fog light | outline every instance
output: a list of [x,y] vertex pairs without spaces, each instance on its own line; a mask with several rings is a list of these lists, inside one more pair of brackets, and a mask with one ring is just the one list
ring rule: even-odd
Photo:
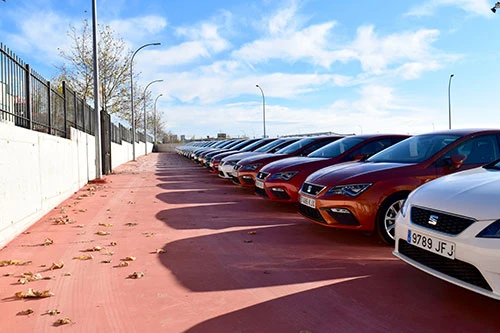
[[281,188],[271,188],[271,191],[278,192],[285,192],[285,190]]
[[346,209],[340,208],[330,208],[330,211],[334,213],[349,214],[350,214],[350,211]]
[[252,177],[250,176],[242,176],[243,179],[252,179]]

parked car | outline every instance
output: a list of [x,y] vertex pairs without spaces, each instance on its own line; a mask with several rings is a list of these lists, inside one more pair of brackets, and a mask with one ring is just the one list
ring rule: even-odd
[[214,150],[204,155],[201,161],[201,165],[206,167],[208,168],[210,167],[210,163],[212,159],[214,156],[224,152],[237,151],[238,151],[253,143],[259,139],[244,139],[246,140],[241,139],[238,143],[227,148],[223,148],[216,150]]
[[309,137],[301,139],[288,146],[281,149],[274,154],[262,154],[255,156],[248,157],[239,161],[235,166],[235,169],[237,173],[238,182],[241,186],[252,187],[255,185],[255,180],[258,173],[263,166],[277,160],[293,156],[305,156],[314,151],[332,142],[342,138],[344,136],[337,135],[332,136],[325,136]]
[[199,164],[203,165],[203,158],[208,154],[214,151],[221,151],[221,149],[229,149],[243,141],[242,139],[231,139],[229,140],[224,140],[224,144],[210,147],[201,151],[197,151],[195,154],[195,159],[194,157],[195,162],[199,163]]
[[450,130],[414,136],[398,143],[376,154],[363,162],[353,163],[344,163],[320,169],[309,176],[301,187],[299,209],[300,213],[311,221],[321,225],[329,227],[360,230],[369,232],[374,231],[388,244],[394,244],[394,230],[395,218],[408,194],[417,187],[436,178],[459,171],[484,165],[500,157],[499,136],[500,130]]
[[322,168],[339,163],[356,160],[363,160],[388,147],[409,137],[408,135],[390,134],[366,134],[362,135],[349,136],[335,141],[323,147],[312,152],[304,157],[300,156],[287,158],[272,162],[262,167],[261,171],[257,175],[255,182],[255,190],[257,194],[272,201],[285,202],[298,202],[298,193],[302,184],[310,174]]
[[500,210],[499,202],[500,194],[500,160],[486,166],[446,176],[423,185],[410,194],[396,220],[396,244],[393,255],[419,269],[444,280],[486,296],[500,300]]
[[236,147],[230,150],[222,152],[213,156],[210,160],[209,165],[210,171],[213,172],[218,173],[218,168],[223,158],[232,155],[245,152],[251,152],[277,139],[275,138],[262,138],[260,139],[250,139],[252,140],[251,144],[247,145],[244,147],[237,150],[236,151]]
[[218,169],[218,176],[222,178],[228,179],[232,179],[234,183],[238,184],[238,179],[236,176],[237,172],[234,168],[239,161],[245,158],[265,153],[269,153],[272,154],[289,145],[301,139],[302,138],[296,138],[288,137],[286,138],[280,138],[273,141],[255,150],[256,151],[243,152],[229,156],[223,158],[220,163]]

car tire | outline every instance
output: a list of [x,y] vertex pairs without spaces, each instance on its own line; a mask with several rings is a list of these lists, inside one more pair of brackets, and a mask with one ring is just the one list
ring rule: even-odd
[[379,237],[386,243],[393,246],[395,244],[394,231],[396,217],[404,203],[409,193],[396,193],[387,198],[381,205],[379,209],[377,214],[376,225],[377,232]]

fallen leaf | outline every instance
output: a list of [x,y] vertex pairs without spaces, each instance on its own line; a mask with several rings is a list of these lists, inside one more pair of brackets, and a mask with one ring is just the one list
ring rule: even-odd
[[14,275],[14,273],[4,273],[3,276],[6,277]]
[[106,235],[110,235],[110,232],[102,231],[97,231],[96,234],[99,235],[103,236]]
[[88,210],[86,209],[80,209],[79,212],[85,212]]
[[43,244],[45,246],[47,246],[53,244],[54,241],[50,238],[46,238]]
[[46,314],[53,316],[61,313],[60,312],[60,311],[56,309],[51,309],[53,310],[47,310]]
[[50,266],[50,270],[60,269],[64,267],[64,263],[62,261],[59,263],[53,263],[51,267]]
[[117,242],[113,242],[115,241],[111,242],[110,241],[110,246],[116,246],[117,244]]
[[101,254],[106,255],[114,255],[114,252],[109,250],[106,251]]
[[129,201],[128,204],[135,204],[135,202],[133,201]]
[[138,279],[144,277],[144,273],[142,272],[135,272],[127,277],[134,279]]
[[137,258],[132,256],[128,256],[120,260],[127,261],[135,261],[136,259]]
[[29,315],[35,312],[34,311],[32,308],[28,308],[28,309],[18,312],[17,315]]
[[68,324],[72,322],[71,319],[66,317],[67,318],[62,318],[58,319],[54,322],[54,326],[59,326]]
[[76,226],[76,227],[81,228],[85,227],[84,226],[84,224],[79,224],[77,225]]
[[163,249],[156,249],[155,252],[152,253],[160,254],[165,253],[167,252]]
[[123,261],[122,260],[119,264],[119,267],[125,267],[129,266],[129,262]]
[[19,262],[19,260],[4,260],[0,261],[0,267],[2,267],[12,265],[17,265]]
[[254,235],[258,232],[254,231],[249,231],[248,234],[250,235]]
[[87,252],[92,252],[101,251],[102,249],[102,247],[100,246],[94,246],[93,248],[89,248],[84,251]]
[[17,281],[22,284],[26,284],[26,283],[42,279],[42,275],[38,273],[36,274],[31,273],[33,272],[27,272],[22,274],[24,276]]
[[145,235],[147,237],[153,237],[154,235],[154,233],[148,232],[142,234]]
[[44,268],[45,266],[46,268],[46,264],[41,264],[40,267]]
[[128,222],[130,223],[126,223],[125,226],[130,226],[130,227],[138,225],[136,224],[138,223],[134,223]]
[[26,292],[19,292],[15,293],[15,296],[22,299],[25,298],[43,298],[53,296],[55,295],[48,290],[40,291],[31,289],[30,287]]
[[67,272],[63,275],[66,276],[71,276],[71,273],[69,272]]
[[73,258],[73,259],[86,260],[90,260],[94,258],[93,255],[89,254],[90,255],[80,255]]
[[106,260],[102,260],[101,263],[110,263],[113,261],[110,259]]
[[102,222],[97,225],[101,226],[108,227],[113,227],[113,224],[109,223],[102,223]]

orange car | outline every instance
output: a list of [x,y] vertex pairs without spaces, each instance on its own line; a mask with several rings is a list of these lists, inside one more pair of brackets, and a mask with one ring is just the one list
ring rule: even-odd
[[314,223],[329,227],[370,231],[376,231],[385,242],[393,245],[395,218],[409,193],[419,186],[438,177],[471,168],[480,166],[500,158],[500,130],[463,130],[449,130],[414,136],[398,143],[380,152],[363,162],[348,162],[324,168],[312,173],[304,182],[299,193],[299,212]]

